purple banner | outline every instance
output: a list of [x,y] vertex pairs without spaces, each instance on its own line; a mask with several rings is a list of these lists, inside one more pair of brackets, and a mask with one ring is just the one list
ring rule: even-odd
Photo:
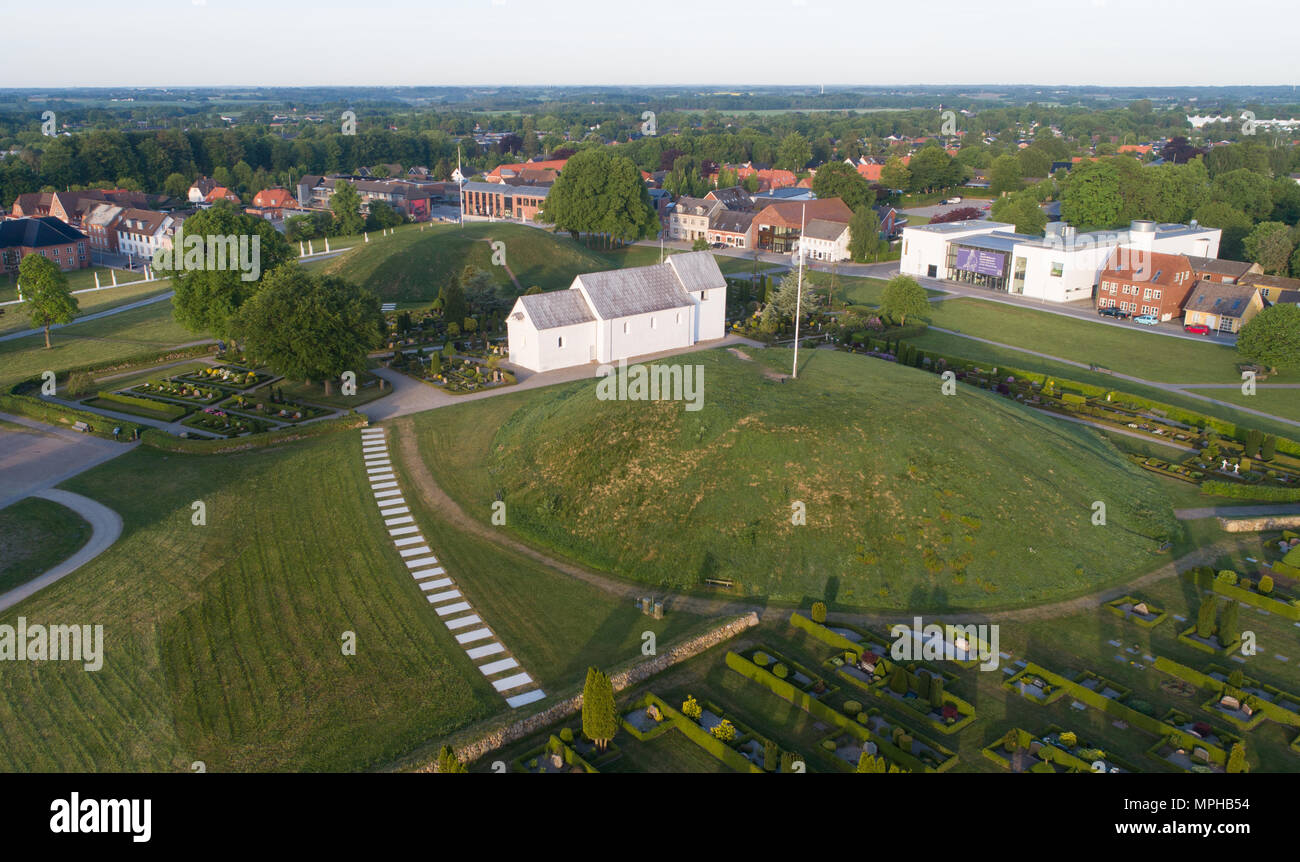
[[974,272],[999,277],[1003,275],[1005,262],[1005,255],[1001,253],[958,246],[955,269]]

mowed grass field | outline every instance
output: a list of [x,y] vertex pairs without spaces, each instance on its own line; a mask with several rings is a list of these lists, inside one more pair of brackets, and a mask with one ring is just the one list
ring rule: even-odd
[[[1045,359],[1015,348],[995,346],[963,336],[931,330],[907,340],[919,348],[962,358],[975,364],[1022,369],[1026,371],[1056,375],[1060,378],[1122,391],[1219,418],[1247,427],[1254,427],[1266,432],[1294,438],[1300,437],[1300,427],[1254,415],[1225,404],[1215,404],[1187,393],[1141,384],[1060,362]],[[1198,389],[1188,391],[1226,402],[1230,401],[1280,416],[1287,416],[1282,411],[1269,410],[1270,406],[1281,404],[1285,408],[1288,397],[1260,396],[1261,392],[1282,393],[1291,390],[1257,390],[1256,401],[1232,396],[1240,389]]]
[[21,585],[72,555],[86,543],[92,532],[90,524],[75,512],[59,504],[37,497],[28,497],[0,510],[0,594]]
[[[591,380],[459,405],[415,418],[424,457],[440,483],[466,510],[486,512],[498,496],[507,502],[510,529],[528,541],[602,570],[657,585],[691,589],[707,578],[732,578],[751,595],[789,603],[824,597],[844,607],[940,609],[1023,606],[1102,589],[1157,565],[1155,545],[1178,530],[1160,489],[1091,430],[1056,421],[1002,399],[971,391],[944,398],[933,375],[839,352],[811,351],[797,383],[774,383],[764,372],[788,367],[789,351],[767,350],[747,362],[724,351],[704,351],[680,360],[703,366],[706,384],[703,410],[687,413],[678,402],[598,401]],[[1091,527],[1092,503],[1106,500],[1110,528]],[[807,524],[792,525],[794,502],[806,505]]]
[[[126,526],[119,542],[84,568],[1,615],[0,622],[99,623],[106,627],[103,669],[92,674],[71,663],[9,664],[0,679],[0,723],[7,729],[0,770],[185,771],[198,759],[211,771],[286,770],[356,770],[385,765],[413,748],[508,708],[431,610],[391,543],[365,480],[358,435],[347,433],[298,442],[290,446],[230,456],[180,456],[141,447],[64,485],[121,512]],[[416,518],[452,576],[527,669],[549,688],[575,684],[590,664],[609,666],[639,656],[642,631],[654,630],[667,639],[699,619],[684,613],[657,622],[599,591],[439,525],[417,504]],[[343,656],[341,637],[356,632],[357,655]],[[206,504],[207,525],[191,523],[194,501]]]
[[[1179,383],[1240,382],[1240,372],[1235,368],[1240,359],[1232,347],[1142,331],[1137,325],[1117,326],[976,299],[958,298],[932,304],[929,319],[930,325],[1083,363],[1095,363],[1110,370],[1160,382]],[[1272,379],[1282,382],[1298,382],[1280,377]]]
[[414,301],[435,299],[447,274],[471,265],[491,274],[501,286],[514,292],[514,286],[504,268],[493,264],[492,240],[505,242],[505,262],[524,290],[535,285],[545,290],[567,288],[579,273],[659,263],[660,251],[656,246],[629,246],[619,249],[602,249],[544,230],[515,224],[476,222],[462,226],[447,224],[428,225],[423,232],[410,229],[372,241],[322,267],[323,271],[343,277],[373,290],[387,301]]
[[191,333],[174,321],[171,301],[161,301],[95,320],[72,324],[51,331],[51,349],[44,349],[44,335],[39,333],[26,337],[0,342],[0,386],[8,385],[47,370],[59,370],[91,364],[104,363],[134,355],[160,351],[176,345],[203,340],[202,336]]
[[[170,281],[136,282],[128,285],[77,294],[74,298],[78,301],[80,315],[100,312],[169,292],[172,288]],[[6,313],[0,317],[0,334],[26,329],[35,327],[22,305],[15,306],[5,306]]]

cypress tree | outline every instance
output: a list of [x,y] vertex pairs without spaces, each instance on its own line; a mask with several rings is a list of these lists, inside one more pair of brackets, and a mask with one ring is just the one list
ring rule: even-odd
[[1270,461],[1274,459],[1276,451],[1276,437],[1273,435],[1267,435],[1263,440],[1260,451],[1260,459],[1264,461]]
[[437,773],[468,773],[468,769],[457,757],[453,751],[449,746],[444,745],[439,752],[437,760]]
[[1224,605],[1220,619],[1218,636],[1220,643],[1225,646],[1237,640],[1240,634],[1238,614],[1239,604],[1234,601],[1229,601]]
[[1208,638],[1215,633],[1216,603],[1213,596],[1208,596],[1202,601],[1198,611],[1196,630],[1197,637]]
[[612,684],[606,674],[591,666],[588,671],[583,693],[582,720],[584,734],[589,738],[603,751],[616,732],[617,726],[617,717]]

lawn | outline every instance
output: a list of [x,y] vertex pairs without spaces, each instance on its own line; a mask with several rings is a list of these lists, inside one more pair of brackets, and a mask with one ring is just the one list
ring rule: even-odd
[[[98,674],[67,666],[15,664],[0,677],[0,720],[7,729],[0,770],[185,771],[198,759],[211,771],[284,770],[358,770],[390,762],[415,747],[507,709],[430,609],[390,543],[366,485],[357,435],[328,436],[233,456],[181,456],[141,447],[64,485],[122,513],[125,533],[113,547],[82,569],[0,616],[9,625],[16,617],[105,624],[106,661]],[[687,614],[654,622],[620,600],[445,529],[417,510],[417,518],[459,584],[526,667],[546,685],[574,684],[589,664],[611,665],[639,655],[642,630],[656,630],[665,638],[698,619]],[[339,641],[345,631],[357,633],[357,655],[343,656]],[[191,502],[206,504],[207,525],[191,524]]]
[[[78,294],[74,297],[78,302],[80,315],[102,312],[115,307],[135,302],[165,293],[172,289],[169,281],[146,281],[123,286]],[[0,334],[34,327],[29,317],[21,306],[6,306],[4,315],[0,317]]]
[[[1266,383],[1257,387],[1254,395],[1245,395],[1239,387],[1216,389],[1202,389],[1192,390],[1199,394],[1211,398],[1266,412],[1300,422],[1300,389],[1284,389],[1268,388]],[[1293,427],[1288,436],[1300,439],[1300,427]]]
[[[65,272],[69,289],[73,291],[95,288],[95,274],[99,275],[99,282],[102,287],[108,287],[112,282],[114,270],[107,267],[93,267]],[[0,276],[0,301],[17,300],[16,275],[11,275]],[[143,281],[144,273],[121,270],[116,270],[116,281],[119,286],[132,282]],[[89,296],[91,294],[81,294],[78,298]]]
[[13,589],[71,556],[88,540],[92,532],[90,524],[75,512],[54,502],[37,497],[28,497],[0,510],[0,593]]
[[105,363],[139,354],[161,351],[180,344],[202,340],[202,336],[190,333],[173,320],[171,302],[165,301],[101,318],[51,330],[51,349],[44,349],[44,337],[41,333],[0,343],[0,387],[47,370],[59,371],[88,364]]
[[[965,359],[973,363],[1022,369],[1026,371],[1056,375],[1060,378],[1119,390],[1208,415],[1248,427],[1254,427],[1266,432],[1295,438],[1300,435],[1300,428],[1281,422],[1274,421],[1178,392],[1140,384],[1043,358],[1012,348],[999,347],[956,335],[930,330],[908,340],[919,348]],[[1191,390],[1225,401],[1221,393],[1240,392],[1233,389]],[[1265,402],[1245,402],[1256,409],[1265,410]]]
[[322,269],[373,289],[384,301],[411,302],[435,299],[447,275],[472,265],[491,274],[505,291],[517,293],[504,267],[494,265],[492,241],[505,242],[505,262],[524,290],[535,285],[545,290],[567,288],[577,274],[660,262],[660,249],[649,246],[629,246],[619,249],[603,249],[544,230],[510,223],[471,223],[464,225],[436,224],[382,238],[337,259]]
[[[588,381],[472,402],[414,418],[424,457],[443,488],[468,511],[487,513],[492,500],[505,499],[512,534],[598,570],[657,585],[694,589],[706,578],[732,579],[751,595],[789,603],[825,595],[847,606],[913,609],[1026,605],[1098,589],[1155,566],[1152,552],[1160,537],[1177,529],[1155,484],[1094,433],[973,390],[945,400],[932,376],[866,358],[824,351],[813,352],[796,385],[777,385],[763,375],[766,362],[785,367],[787,351],[756,351],[759,361],[745,362],[719,350],[689,356],[704,367],[709,392],[699,413],[673,403],[598,401]],[[1088,526],[1093,500],[1107,500],[1114,529],[1102,531]],[[807,505],[807,525],[791,526],[793,501]],[[583,440],[583,459],[573,459],[574,440]]]
[[1077,319],[1056,314],[976,299],[958,298],[935,303],[929,317],[930,325],[1083,363],[1095,363],[1110,370],[1161,382],[1240,382],[1240,373],[1236,368],[1238,356],[1232,347],[1144,332],[1134,326],[1119,326]]

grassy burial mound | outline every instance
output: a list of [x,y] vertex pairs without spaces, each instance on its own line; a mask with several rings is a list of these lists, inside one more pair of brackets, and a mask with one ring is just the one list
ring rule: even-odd
[[658,262],[659,248],[635,246],[613,251],[590,249],[564,235],[556,235],[541,229],[503,223],[471,223],[464,226],[446,225],[428,226],[424,231],[408,230],[386,237],[377,237],[331,263],[326,270],[371,289],[385,301],[407,301],[434,300],[447,274],[460,272],[467,264],[489,273],[513,293],[515,287],[504,268],[493,264],[493,248],[488,240],[505,242],[505,262],[523,290],[535,285],[545,290],[567,288],[577,274]]
[[[423,449],[445,487],[469,510],[486,512],[498,495],[508,503],[508,530],[593,566],[657,585],[692,588],[709,580],[732,580],[750,594],[788,601],[827,597],[846,605],[913,610],[1034,604],[1115,584],[1153,566],[1158,545],[1178,528],[1157,486],[1092,431],[967,388],[943,397],[938,377],[842,352],[811,351],[797,381],[778,382],[789,366],[788,350],[749,351],[752,359],[710,350],[678,359],[704,366],[704,409],[690,413],[680,402],[600,401],[593,380],[449,408],[422,424]],[[1106,526],[1093,526],[1094,501],[1106,503]],[[806,525],[791,523],[797,501],[806,507]]]

